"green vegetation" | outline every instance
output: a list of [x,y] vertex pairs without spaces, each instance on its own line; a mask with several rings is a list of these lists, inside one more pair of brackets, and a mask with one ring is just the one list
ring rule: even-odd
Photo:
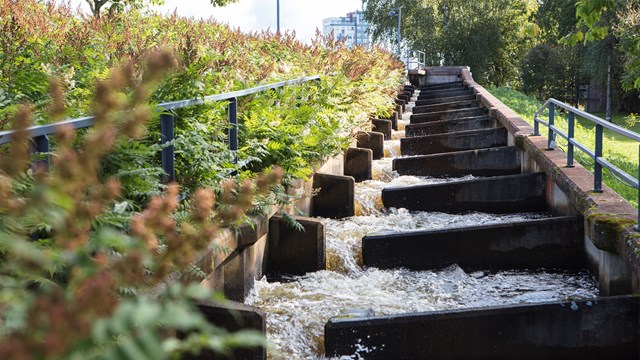
[[[637,178],[638,166],[638,143],[605,129],[604,136],[604,157],[616,166]],[[492,94],[512,109],[532,126],[534,122],[533,118],[535,113],[543,103],[520,92],[506,87],[489,88]],[[608,170],[604,170],[603,180],[606,184],[636,207],[638,206],[637,198],[638,194],[636,189],[630,187],[613,176]],[[575,133],[576,139],[590,149],[595,149],[595,125],[583,119],[577,118]],[[576,160],[591,171],[593,160],[576,148]],[[561,113],[556,115],[556,124],[566,132],[567,128],[566,115]],[[621,126],[625,126],[625,119],[630,117],[622,114],[615,114],[612,121]],[[559,146],[566,151],[566,141],[558,137],[557,141]],[[636,132],[640,132],[640,124],[634,123],[629,129]],[[541,125],[540,130],[542,134],[546,134],[546,128]],[[594,114],[601,117],[604,114]]]
[[[165,359],[206,348],[225,353],[235,346],[264,344],[264,339],[253,332],[229,334],[208,324],[192,304],[193,299],[210,298],[214,295],[198,286],[204,273],[192,266],[198,254],[210,246],[210,240],[224,227],[239,225],[249,213],[264,211],[269,205],[290,203],[287,187],[293,180],[307,178],[316,162],[342,151],[355,127],[366,127],[371,115],[388,115],[394,104],[393,95],[402,82],[402,65],[384,50],[358,48],[352,51],[331,39],[317,37],[311,45],[302,44],[288,34],[244,34],[216,23],[142,13],[129,5],[99,17],[76,16],[69,8],[35,0],[0,0],[0,130],[17,129],[10,145],[0,147],[0,347],[4,359]],[[240,159],[249,161],[247,168],[238,169],[227,147],[226,103],[213,103],[176,110],[176,176],[180,186],[161,182],[159,114],[153,104],[237,90],[318,73],[322,80],[239,98]],[[88,114],[95,116],[93,128],[77,132],[62,127],[58,136],[52,136],[51,170],[31,166],[30,141],[24,129],[33,124],[44,124]],[[180,284],[171,284],[159,298],[148,295],[172,274],[187,275]],[[240,172],[235,180],[225,178],[232,169]],[[144,2],[111,1],[131,5]],[[188,334],[178,339],[177,332]]]

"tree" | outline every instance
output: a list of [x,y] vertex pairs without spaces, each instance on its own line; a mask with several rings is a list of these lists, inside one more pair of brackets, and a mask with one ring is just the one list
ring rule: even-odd
[[389,8],[402,6],[402,37],[408,48],[425,51],[428,65],[469,65],[477,80],[490,84],[503,84],[513,82],[517,79],[519,62],[531,44],[530,17],[538,6],[535,0],[489,0],[485,1],[445,0],[422,1],[404,0],[363,0],[365,16],[371,25],[373,39],[393,38],[396,30],[396,19],[388,15]]
[[[95,17],[100,17],[103,9],[107,4],[108,6],[109,12],[122,12],[126,7],[141,8],[150,5],[160,5],[164,4],[164,0],[85,0],[89,5],[92,12]],[[225,6],[240,0],[210,0],[213,6]]]

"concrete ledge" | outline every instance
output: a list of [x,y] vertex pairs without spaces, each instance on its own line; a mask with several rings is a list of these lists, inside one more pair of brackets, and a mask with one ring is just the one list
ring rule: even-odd
[[416,106],[421,106],[453,102],[469,100],[477,100],[477,98],[475,94],[468,94],[470,95],[465,95],[450,97],[432,99],[422,100],[417,100],[415,103]]
[[325,246],[325,228],[323,223],[316,219],[300,217],[295,217],[295,220],[304,228],[301,230],[294,228],[281,217],[276,215],[270,219],[269,224],[268,264],[267,267],[269,273],[300,275],[310,272],[326,269]]
[[373,160],[381,159],[384,155],[384,134],[377,132],[363,132],[361,131],[356,134],[357,147],[369,149],[373,150]]
[[407,175],[441,177],[460,177],[468,175],[479,176],[499,176],[519,174],[521,170],[520,157],[519,151],[514,147],[498,147],[493,148],[455,152],[441,154],[394,158],[393,161],[393,170],[397,171],[400,175]]
[[328,357],[350,356],[359,352],[366,360],[411,359],[474,359],[478,360],[569,359],[636,359],[640,357],[639,304],[638,297],[617,297],[585,300],[450,311],[417,313],[385,317],[333,318],[325,326],[325,351]]
[[362,240],[363,265],[386,269],[403,267],[412,270],[428,270],[440,268],[453,264],[457,264],[466,270],[488,270],[553,268],[558,269],[584,269],[586,265],[583,243],[582,219],[578,217],[561,217],[557,218],[540,219],[510,223],[425,231],[414,231],[401,233],[387,232],[368,234]]
[[350,176],[345,176],[325,174],[315,174],[313,181],[313,189],[318,192],[312,199],[312,215],[315,216],[330,218],[340,218],[354,216],[355,212],[354,195],[355,179]]
[[414,124],[440,120],[452,120],[457,118],[466,117],[479,116],[488,115],[485,109],[477,107],[474,108],[454,110],[442,111],[429,113],[419,114],[412,114],[410,117],[410,123]]
[[451,182],[439,184],[404,187],[387,187],[382,190],[382,200],[385,207],[405,208],[409,210],[422,211],[435,211],[451,213],[457,213],[470,211],[497,213],[534,212],[546,211],[547,207],[545,200],[545,185],[546,181],[544,173],[530,173],[525,174]]
[[495,119],[493,119],[488,116],[480,116],[478,117],[469,117],[450,120],[437,121],[415,124],[409,124],[405,125],[405,136],[408,137],[423,136],[447,133],[492,128],[496,128],[498,123]]
[[434,90],[425,90],[420,92],[417,99],[419,101],[423,100],[443,98],[450,97],[454,97],[468,95],[473,93],[472,91],[466,88],[460,88],[456,89]]
[[503,128],[497,128],[495,129],[487,129],[463,131],[444,134],[440,134],[423,136],[402,138],[400,142],[401,155],[424,155],[459,151],[507,146],[507,130]]
[[469,108],[478,107],[478,102],[474,99],[475,100],[469,100],[449,102],[442,103],[436,104],[423,105],[419,106],[418,105],[413,108],[413,114],[417,114],[435,112],[451,110],[458,109],[465,109]]
[[372,179],[372,168],[373,152],[371,149],[357,148],[348,148],[345,157],[344,172],[345,176],[352,176],[356,182],[366,181]]

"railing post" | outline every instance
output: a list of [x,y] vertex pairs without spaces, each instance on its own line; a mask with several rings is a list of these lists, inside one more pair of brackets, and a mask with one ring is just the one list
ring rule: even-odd
[[571,141],[574,137],[575,114],[570,111],[568,115],[568,138],[567,159],[567,163],[566,167],[574,167],[573,163],[574,161],[574,146]]
[[[175,180],[175,160],[174,145],[170,145],[162,148],[161,156],[162,168],[164,171],[164,181],[168,183]],[[161,144],[163,145],[174,140],[175,136],[174,131],[174,118],[173,114],[161,114],[160,118],[161,136]]]
[[50,151],[50,143],[49,139],[47,135],[41,135],[33,138],[33,142],[31,146],[31,150],[32,154],[46,153],[46,158],[33,161],[32,166],[33,169],[41,169],[46,171],[49,169],[50,161],[50,155],[48,154]]
[[36,136],[36,137],[32,139],[33,143],[31,145],[31,154],[46,154],[45,158],[33,161],[31,168],[35,170],[37,169],[47,171],[49,170],[49,165],[51,161],[51,156],[48,154],[50,150],[49,139],[47,135]]
[[554,126],[555,110],[555,104],[551,103],[549,105],[549,118],[548,139],[548,150],[553,150],[554,132],[552,128]]
[[595,135],[596,133],[595,146],[594,171],[594,192],[602,192],[602,165],[598,163],[598,159],[602,157],[603,149],[603,126],[596,123]]
[[637,222],[638,220],[636,227],[636,231],[640,231],[640,145],[637,147],[639,148],[638,153],[639,155],[638,160],[639,158],[638,175],[638,185],[636,188],[638,191],[637,199],[638,203]]
[[[238,165],[238,130],[237,107],[237,98],[233,98],[229,99],[228,106],[228,112],[229,128],[228,132],[229,144],[229,150],[234,152],[234,164]],[[232,173],[233,176],[237,175],[237,170]]]

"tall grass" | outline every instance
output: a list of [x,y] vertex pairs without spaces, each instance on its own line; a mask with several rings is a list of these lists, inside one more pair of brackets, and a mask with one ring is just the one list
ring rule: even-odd
[[[605,159],[632,176],[638,178],[639,146],[638,142],[617,134],[605,128],[603,142],[603,155]],[[540,108],[542,102],[513,89],[505,87],[489,88],[490,92],[513,110],[526,121],[533,126],[534,113]],[[605,168],[603,175],[603,182],[636,207],[638,207],[638,190],[625,183]],[[576,120],[575,139],[591,150],[595,149],[595,124],[578,117]],[[586,168],[593,172],[593,160],[586,154],[576,148],[575,155],[577,161]],[[555,117],[557,126],[567,132],[567,114],[559,111]],[[625,126],[625,114],[615,114],[612,120],[616,125]],[[558,136],[556,140],[558,147],[566,151],[567,142]],[[634,124],[628,129],[636,132],[640,131],[640,124]],[[603,114],[595,114],[599,117]],[[541,127],[541,133],[545,133]],[[545,112],[544,117],[548,116]]]

